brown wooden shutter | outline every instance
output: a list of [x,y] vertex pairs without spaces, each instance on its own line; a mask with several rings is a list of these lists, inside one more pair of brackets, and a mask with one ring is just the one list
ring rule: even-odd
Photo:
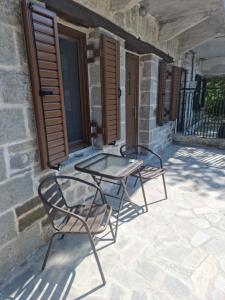
[[164,122],[164,113],[165,97],[166,79],[166,74],[167,70],[166,67],[166,63],[163,61],[161,61],[159,65],[159,70],[158,89],[158,96],[157,115],[157,124],[160,126],[162,126]]
[[178,116],[178,112],[180,99],[180,92],[181,74],[181,68],[174,66],[173,65],[172,72],[172,79],[171,98],[171,102],[170,115],[170,119],[171,121],[175,121],[176,120]]
[[120,138],[120,46],[119,42],[112,38],[102,35],[101,40],[101,74],[102,96],[102,120],[104,143],[109,144],[114,142]]
[[49,166],[54,166],[65,160],[68,156],[68,147],[66,125],[62,79],[57,25],[56,14],[42,7],[23,0],[21,3],[25,37],[26,41],[28,58],[32,88],[35,114],[38,138],[41,163],[43,169]]

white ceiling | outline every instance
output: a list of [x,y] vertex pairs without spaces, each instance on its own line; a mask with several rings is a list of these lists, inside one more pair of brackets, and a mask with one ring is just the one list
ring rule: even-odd
[[220,57],[225,56],[225,35],[222,35],[205,42],[205,43],[195,48],[194,50],[196,54],[199,58],[207,59],[216,57]]

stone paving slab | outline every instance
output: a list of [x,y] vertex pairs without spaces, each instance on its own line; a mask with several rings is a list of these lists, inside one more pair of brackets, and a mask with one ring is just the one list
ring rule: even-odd
[[[207,149],[211,161],[210,166],[207,162],[206,149],[189,147],[171,146],[163,156],[165,167],[167,171],[166,177],[169,199],[164,201],[162,179],[160,178],[146,184],[149,212],[143,213],[143,201],[140,188],[134,189],[131,180],[129,185],[133,200],[139,207],[139,216],[134,210],[132,206],[125,204],[120,222],[117,244],[112,244],[108,235],[97,242],[97,247],[107,282],[106,286],[102,287],[100,278],[94,257],[91,253],[89,244],[85,237],[66,237],[62,240],[57,239],[45,272],[40,271],[46,247],[40,249],[21,266],[17,268],[1,289],[1,299],[32,300],[60,299],[123,300],[220,300],[225,300],[225,237],[224,233],[225,225],[225,172],[224,168],[213,167],[213,157],[214,149]],[[214,150],[221,157],[225,157],[224,151]]]

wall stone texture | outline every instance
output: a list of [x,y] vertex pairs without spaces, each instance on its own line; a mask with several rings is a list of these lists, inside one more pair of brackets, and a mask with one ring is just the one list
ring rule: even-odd
[[[48,175],[58,173],[57,171],[48,170],[42,171],[39,162],[37,140],[28,67],[19,4],[19,0],[10,0],[8,1],[0,1],[0,127],[0,223],[1,230],[0,235],[0,281],[4,279],[6,273],[17,264],[21,263],[36,249],[48,240],[51,231],[44,212],[43,207],[37,195],[37,188],[41,180]],[[170,143],[174,124],[170,122],[161,127],[157,127],[156,120],[158,65],[158,58],[153,55],[145,55],[140,58],[140,88],[139,129],[139,142],[144,145],[151,146],[156,152]],[[102,32],[120,40],[120,81],[122,94],[120,99],[121,107],[121,139],[116,146],[98,147],[107,152],[119,153],[119,147],[125,140],[125,50],[124,41],[112,34],[100,28],[91,30],[87,36],[87,43],[93,43],[98,49],[100,36]],[[124,15],[115,15],[110,17],[133,32],[139,34],[141,29],[141,35],[144,39],[153,41],[157,39],[158,29],[154,19],[149,17],[144,25],[137,15],[136,7]],[[91,112],[91,120],[96,121],[101,127],[101,95],[100,72],[100,61],[97,57],[95,62],[88,65],[89,77],[89,89]],[[92,193],[90,189],[77,184],[63,183],[66,200],[71,202],[82,201]],[[69,160],[63,167],[60,173],[77,175],[87,180],[92,180],[89,176],[74,171],[74,164],[89,154],[93,153],[92,147],[78,152],[84,156],[79,158],[72,154]],[[93,9],[104,11],[107,7],[109,1],[92,1]],[[90,1],[86,0],[81,3],[89,5]]]
[[[156,118],[158,87],[158,74],[159,60],[157,56],[153,55],[143,55],[140,59],[140,94],[139,117],[139,143],[146,146],[151,148],[154,151],[159,152],[172,142],[172,133],[175,125],[174,122],[167,122],[162,126],[157,126]],[[166,90],[170,91],[170,86],[167,84]],[[170,98],[168,98],[168,102],[170,103]]]

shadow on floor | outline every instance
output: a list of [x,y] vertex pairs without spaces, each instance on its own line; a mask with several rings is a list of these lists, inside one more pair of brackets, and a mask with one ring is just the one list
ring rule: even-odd
[[[67,300],[73,284],[73,289],[79,296],[73,299],[82,299],[102,288],[101,281],[95,261],[88,241],[85,236],[73,237],[68,236],[62,240],[56,238],[52,250],[47,266],[44,272],[39,272],[46,250],[46,246],[40,249],[24,264],[15,273],[16,277],[10,279],[2,290],[1,300],[41,300],[52,299],[56,300],[60,299]],[[224,200],[224,180],[225,172],[223,169],[208,167],[209,162],[211,165],[213,160],[217,161],[215,157],[221,161],[225,157],[222,152],[199,148],[173,146],[168,148],[166,153],[163,155],[165,167],[167,171],[168,177],[166,177],[167,186],[173,187],[182,183],[181,190],[189,192],[190,189],[194,190],[198,190],[200,195],[204,196],[216,189],[219,200]],[[126,223],[130,222],[145,212],[144,202],[140,192],[139,203],[135,205],[125,201],[119,220],[119,227]],[[107,234],[96,240],[98,251],[113,244],[112,243],[110,233],[108,231]],[[151,189],[154,189],[154,184],[151,182],[146,191],[149,206],[158,202],[163,201],[163,185],[158,186],[162,192],[158,198],[151,204]],[[133,178],[129,183],[129,192],[134,199],[136,192],[140,186],[133,187]],[[81,287],[76,285],[78,276],[80,280],[84,283]],[[89,260],[87,268],[86,260],[87,256],[92,256],[91,263]],[[96,273],[97,278],[92,278],[92,272]],[[113,207],[118,204],[112,201]],[[83,278],[79,277],[84,271]],[[101,250],[99,256],[101,262]],[[85,286],[85,281],[89,284]],[[189,182],[188,186],[185,182]],[[93,281],[90,286],[91,279]]]
[[[103,287],[96,263],[88,240],[84,235],[76,236],[69,235],[61,239],[56,236],[53,245],[46,268],[43,272],[39,271],[41,267],[46,251],[46,245],[40,249],[25,263],[20,267],[21,272],[16,271],[16,277],[12,278],[4,287],[2,295],[0,291],[0,300],[43,300],[47,299],[62,300],[66,300],[71,289],[71,285],[76,291],[76,284],[77,270],[84,260],[89,256],[93,256],[93,263],[90,267],[89,276],[84,277],[84,282],[87,281],[87,286],[90,286],[89,277],[92,273],[91,267],[97,275],[93,288],[86,290],[82,288],[78,291],[79,296],[76,296],[76,300],[84,298]],[[143,207],[125,201],[119,220],[119,226],[122,226],[124,223],[129,222],[141,214],[145,212]],[[114,244],[109,229],[101,238],[95,238],[96,248],[99,252],[99,257],[101,262],[101,250]],[[115,227],[116,220],[113,217],[112,225]],[[117,216],[115,212],[113,216]],[[104,272],[104,265],[102,265],[103,269]]]

